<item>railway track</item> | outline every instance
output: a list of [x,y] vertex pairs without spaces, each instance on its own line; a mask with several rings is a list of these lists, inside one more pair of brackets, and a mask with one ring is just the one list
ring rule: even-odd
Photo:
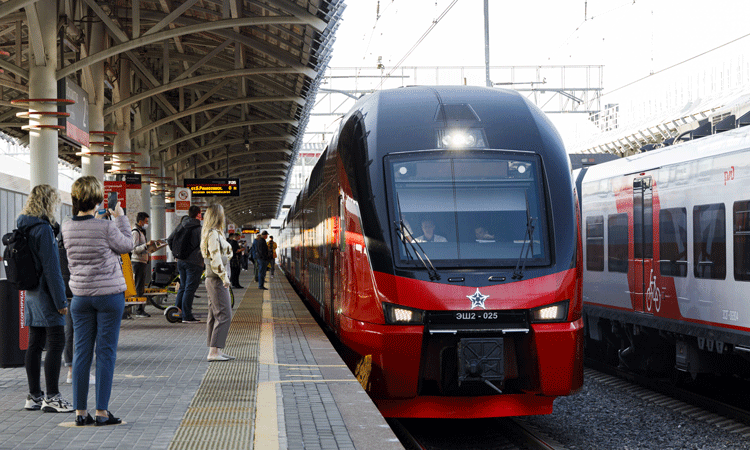
[[523,419],[513,418],[493,418],[485,419],[389,419],[388,422],[407,450],[466,450],[470,449],[499,450],[566,450],[563,446],[551,440],[539,431],[523,423]]
[[655,379],[627,371],[622,370],[591,361],[587,361],[584,371],[584,377],[594,379],[603,384],[622,389],[644,400],[680,413],[733,433],[738,433],[750,439],[750,412],[747,408],[716,399],[709,393],[703,394],[677,386],[663,379]]

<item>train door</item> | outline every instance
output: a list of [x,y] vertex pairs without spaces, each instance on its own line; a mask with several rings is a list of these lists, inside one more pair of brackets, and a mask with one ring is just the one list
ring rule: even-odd
[[652,313],[652,308],[647,305],[647,295],[651,282],[654,277],[653,268],[653,194],[652,189],[653,181],[651,176],[634,179],[633,185],[633,225],[634,255],[632,292],[634,309],[641,312]]
[[345,222],[344,218],[343,195],[338,197],[337,213],[333,220],[334,227],[333,234],[333,240],[330,252],[330,300],[331,298],[329,322],[334,331],[338,329],[337,316],[336,312],[341,301],[340,294],[341,296],[342,266],[341,264],[342,258],[341,252],[345,250],[345,244],[343,240]]

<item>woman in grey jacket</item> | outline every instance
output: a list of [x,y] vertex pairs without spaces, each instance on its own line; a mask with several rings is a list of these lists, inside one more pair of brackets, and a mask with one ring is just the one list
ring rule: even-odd
[[[58,382],[61,366],[61,358],[65,343],[65,335],[64,330],[65,316],[68,312],[65,290],[53,228],[55,223],[54,213],[60,202],[59,194],[53,187],[44,184],[35,186],[32,190],[21,214],[17,219],[17,228],[28,233],[30,247],[35,258],[35,264],[40,275],[39,287],[26,291],[25,304],[25,325],[29,327],[29,343],[25,358],[25,365],[29,387],[29,393],[26,400],[25,410],[42,410],[46,412],[73,412],[73,406],[60,395]],[[40,385],[41,362],[45,341],[47,350],[44,367],[47,395],[46,399]]]
[[[118,202],[114,207],[110,206],[109,213],[114,220],[100,220],[103,216],[95,214],[97,206],[103,201],[103,188],[98,179],[92,176],[84,176],[74,182],[71,191],[74,217],[63,225],[62,231],[71,275],[69,284],[73,295],[71,309],[74,327],[75,349],[73,364],[73,403],[76,410],[76,425],[110,425],[122,423],[108,409],[111,391],[121,319],[124,309],[124,293],[126,285],[118,255],[129,252],[134,248],[128,220]],[[96,411],[94,420],[87,412],[88,380],[94,349],[96,347]]]

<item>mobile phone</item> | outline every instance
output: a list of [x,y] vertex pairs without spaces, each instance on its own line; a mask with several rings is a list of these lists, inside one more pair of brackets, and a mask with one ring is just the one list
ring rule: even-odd
[[109,194],[107,202],[107,208],[110,209],[114,210],[117,204],[118,199],[118,195],[116,191],[111,191]]

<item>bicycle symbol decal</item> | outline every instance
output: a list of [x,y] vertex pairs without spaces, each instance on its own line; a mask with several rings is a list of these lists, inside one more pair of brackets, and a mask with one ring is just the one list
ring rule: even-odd
[[649,286],[646,292],[646,308],[649,313],[652,309],[652,304],[656,311],[656,312],[660,312],[661,300],[661,293],[660,289],[656,285],[656,276],[653,276],[653,269],[651,269]]

